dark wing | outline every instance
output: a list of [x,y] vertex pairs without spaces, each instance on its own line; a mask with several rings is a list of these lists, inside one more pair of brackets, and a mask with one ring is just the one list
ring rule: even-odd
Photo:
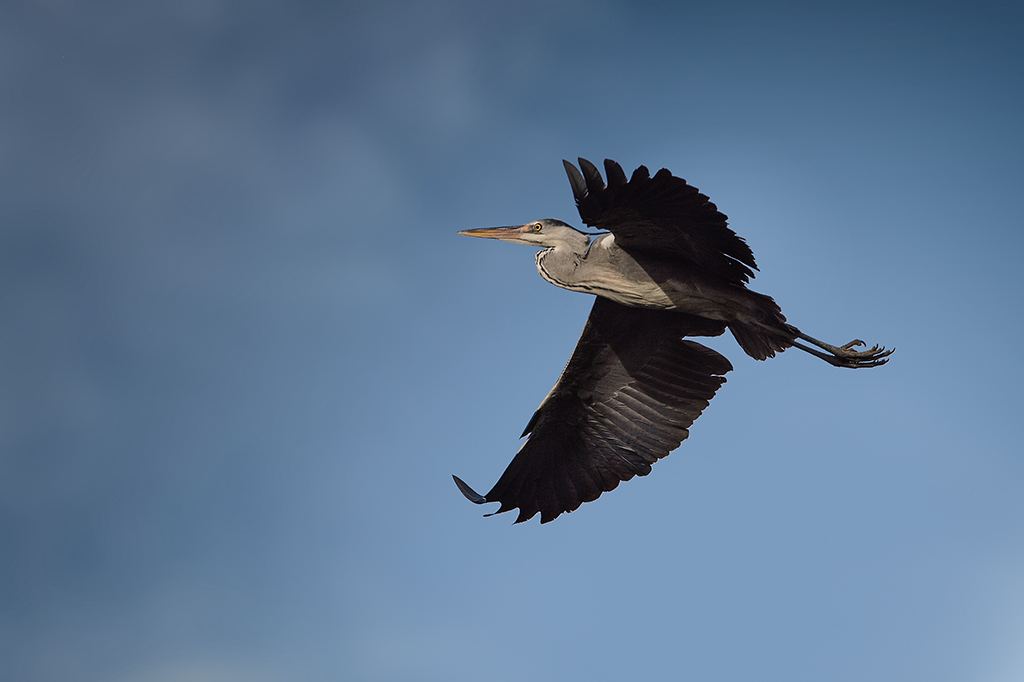
[[585,159],[579,158],[580,170],[567,161],[563,161],[581,217],[585,224],[614,233],[617,245],[630,252],[679,258],[727,281],[739,284],[748,282],[757,270],[753,254],[747,243],[727,226],[727,217],[702,193],[664,168],[652,177],[646,167],[639,166],[628,181],[620,165],[611,160],[605,160],[607,187],[597,168]]
[[574,353],[558,381],[532,417],[523,435],[531,434],[491,491],[482,497],[455,476],[456,483],[467,498],[477,503],[500,502],[498,513],[520,508],[516,523],[528,520],[540,511],[542,524],[573,510],[636,475],[648,475],[652,463],[669,454],[688,436],[688,428],[707,406],[732,367],[728,360],[713,350],[682,338],[688,335],[717,336],[725,330],[725,324],[681,313],[624,306],[598,296]]

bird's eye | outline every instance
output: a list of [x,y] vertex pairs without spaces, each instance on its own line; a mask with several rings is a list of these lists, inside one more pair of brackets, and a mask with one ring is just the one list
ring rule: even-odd
[[542,227],[541,223],[535,223],[532,227],[533,231],[536,232],[540,232],[542,228]]

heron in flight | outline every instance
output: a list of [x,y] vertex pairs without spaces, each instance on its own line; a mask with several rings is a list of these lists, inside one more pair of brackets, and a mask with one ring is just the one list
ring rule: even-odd
[[750,246],[727,226],[727,219],[705,195],[664,168],[651,177],[647,167],[639,166],[629,179],[616,161],[604,161],[607,184],[594,164],[580,157],[578,167],[563,161],[583,223],[605,232],[592,236],[555,219],[543,219],[516,226],[465,230],[458,233],[539,247],[535,257],[538,273],[551,284],[597,297],[572,357],[556,383],[528,423],[521,437],[529,436],[493,488],[484,496],[453,475],[461,492],[474,503],[500,502],[495,514],[519,508],[516,524],[539,514],[544,524],[617,487],[619,482],[650,473],[652,464],[678,447],[733,367],[721,354],[685,337],[722,335],[727,327],[745,352],[757,361],[794,346],[839,367],[860,368],[884,365],[893,351],[877,346],[862,351],[860,339],[838,347],[815,339],[787,322],[775,300],[745,287],[757,268]]

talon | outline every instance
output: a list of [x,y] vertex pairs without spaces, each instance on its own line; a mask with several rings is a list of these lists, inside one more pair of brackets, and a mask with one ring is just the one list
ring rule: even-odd
[[839,352],[835,354],[836,365],[852,368],[869,367],[879,366],[888,362],[888,356],[892,354],[893,350],[887,350],[876,345],[867,350],[861,351],[856,351],[850,350],[851,343],[839,348]]
[[842,346],[835,346],[826,343],[802,333],[798,333],[798,337],[820,348],[823,352],[816,350],[795,342],[793,345],[822,359],[835,366],[854,368],[872,367],[879,366],[888,362],[888,356],[892,354],[895,349],[888,350],[882,346],[875,345],[868,349],[862,351],[854,350],[855,346],[863,346],[867,345],[861,340],[857,338]]

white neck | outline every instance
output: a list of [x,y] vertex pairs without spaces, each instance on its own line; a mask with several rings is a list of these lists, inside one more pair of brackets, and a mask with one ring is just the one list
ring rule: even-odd
[[542,278],[555,285],[563,288],[572,289],[576,271],[583,259],[586,249],[585,243],[583,249],[578,251],[566,245],[561,245],[536,252],[535,259],[537,269]]

